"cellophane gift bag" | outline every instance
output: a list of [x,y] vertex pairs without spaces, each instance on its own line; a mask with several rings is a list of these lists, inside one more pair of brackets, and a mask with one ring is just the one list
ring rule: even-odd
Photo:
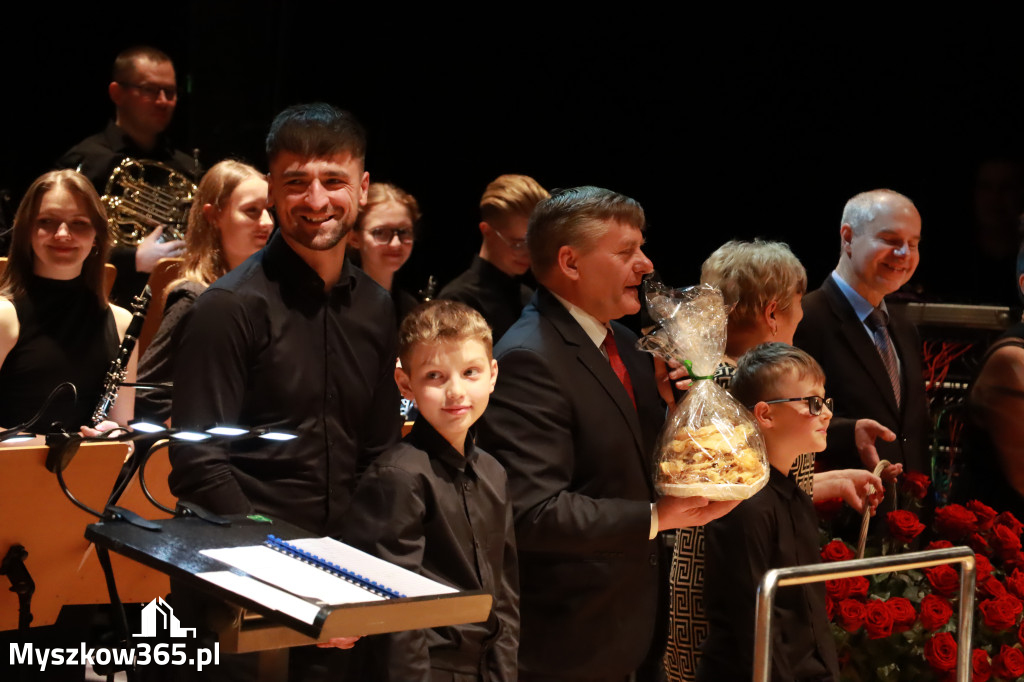
[[713,500],[748,499],[767,484],[769,472],[764,441],[753,415],[714,380],[715,370],[722,360],[726,345],[728,309],[719,290],[707,284],[681,289],[672,289],[658,282],[646,281],[644,291],[649,312],[657,325],[656,329],[638,341],[638,347],[667,360],[674,360],[688,369],[692,383],[685,397],[671,412],[658,439],[655,455],[655,486],[660,494],[682,497],[703,496]]

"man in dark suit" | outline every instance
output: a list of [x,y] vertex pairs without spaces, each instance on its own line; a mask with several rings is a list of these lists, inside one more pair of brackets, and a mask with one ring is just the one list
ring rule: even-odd
[[706,523],[733,508],[735,503],[708,503],[702,498],[656,498],[652,482],[652,448],[666,411],[656,389],[651,357],[635,349],[636,336],[612,320],[639,311],[638,288],[653,266],[642,251],[645,214],[636,201],[608,190],[586,187],[559,192],[538,204],[530,220],[527,239],[534,272],[540,287],[522,315],[497,345],[494,353],[501,369],[493,397],[480,425],[479,443],[506,466],[516,517],[521,589],[520,671],[522,680],[626,680],[640,668],[637,679],[653,679],[664,641],[659,621],[665,606],[661,552],[656,537],[659,531]]
[[[794,336],[794,344],[809,352],[822,366],[826,375],[826,393],[835,399],[835,416],[856,419],[871,418],[892,430],[877,445],[878,456],[908,469],[930,474],[927,455],[928,408],[924,388],[920,340],[914,325],[886,306],[884,297],[895,292],[910,279],[918,265],[922,218],[909,198],[889,190],[877,190],[858,194],[847,202],[840,227],[841,251],[839,263],[820,288],[803,298],[804,317]],[[873,467],[879,460],[859,456],[851,420],[836,420],[829,432],[828,449],[817,457],[827,469]]]

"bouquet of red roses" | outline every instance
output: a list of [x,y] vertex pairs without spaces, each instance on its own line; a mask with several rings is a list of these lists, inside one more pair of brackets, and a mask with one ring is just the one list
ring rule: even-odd
[[[955,637],[959,604],[959,571],[950,564],[931,568],[828,581],[826,604],[837,642],[843,680],[867,681],[926,680],[954,679],[958,643]],[[881,547],[884,553],[907,551],[907,545],[919,537],[932,538],[925,549],[969,545],[976,553],[976,588],[972,662],[974,682],[1024,678],[1024,554],[1021,550],[1022,523],[1008,512],[1000,513],[975,500],[964,505],[952,504],[936,509],[933,527],[927,528],[913,510],[887,513],[888,536]],[[901,480],[901,493],[912,500],[923,500],[928,492],[928,477],[909,471]],[[821,557],[826,562],[855,558],[852,548],[841,540],[832,540],[823,547]]]

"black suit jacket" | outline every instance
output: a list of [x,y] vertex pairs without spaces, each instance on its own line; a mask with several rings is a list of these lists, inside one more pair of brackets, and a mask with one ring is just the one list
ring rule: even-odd
[[657,393],[650,356],[635,349],[635,336],[619,324],[612,325],[621,357],[630,375],[637,402],[636,409],[604,356],[560,302],[542,287],[495,349],[499,367],[497,386],[479,428],[478,441],[506,467],[516,518],[521,587],[520,670],[525,673],[562,678],[623,678],[640,665],[651,647],[659,616],[660,558],[656,541],[649,540],[650,504],[654,498],[650,452],[664,417],[664,406]]
[[808,352],[820,363],[826,374],[826,394],[835,399],[835,415],[840,418],[829,429],[827,450],[817,456],[827,469],[864,468],[855,448],[852,430],[855,419],[873,418],[898,434],[895,442],[887,443],[879,439],[876,443],[880,457],[895,463],[903,463],[905,468],[931,474],[928,455],[928,408],[924,388],[920,341],[916,328],[894,307],[890,307],[890,334],[900,359],[902,378],[902,405],[898,406],[885,366],[873,342],[848,301],[830,274],[819,289],[803,298],[804,316],[795,334],[794,344]]

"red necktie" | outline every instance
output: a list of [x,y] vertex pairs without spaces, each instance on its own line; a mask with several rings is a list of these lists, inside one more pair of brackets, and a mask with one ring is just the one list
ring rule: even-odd
[[629,395],[634,406],[636,408],[635,398],[630,377],[620,356],[611,330],[609,330],[602,345],[607,355],[611,367]]

